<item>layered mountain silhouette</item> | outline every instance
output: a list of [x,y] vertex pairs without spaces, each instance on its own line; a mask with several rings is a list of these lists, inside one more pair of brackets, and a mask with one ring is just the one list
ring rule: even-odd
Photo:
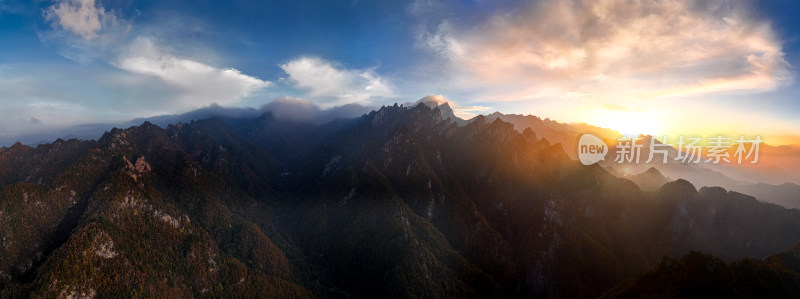
[[[644,146],[641,150],[639,163],[626,162],[620,163],[615,161],[616,151],[609,151],[605,160],[600,163],[610,172],[622,177],[628,174],[626,178],[634,180],[639,175],[655,170],[667,177],[685,179],[700,187],[720,187],[754,196],[760,200],[781,205],[788,208],[800,208],[800,185],[792,183],[785,183],[777,185],[768,183],[737,180],[729,176],[732,168],[741,168],[751,167],[749,162],[741,166],[734,163],[685,163],[678,159],[678,149],[667,147],[667,162],[663,164],[663,154],[654,153],[652,163],[645,163],[650,157],[650,151],[649,146]],[[649,145],[651,141],[657,144],[663,144],[650,135],[641,137],[642,144]],[[742,177],[756,180],[760,177],[755,170],[756,176],[746,176],[740,173]],[[661,185],[645,186],[639,184],[643,189],[651,189]],[[772,156],[766,155],[766,161],[775,160]],[[739,173],[746,170],[739,169]],[[762,167],[770,167],[757,164]]]
[[[668,178],[688,180],[698,187],[721,187],[754,196],[760,200],[781,205],[788,208],[800,208],[800,179],[795,169],[800,168],[800,162],[797,158],[800,153],[796,146],[783,146],[775,147],[761,143],[760,158],[757,164],[744,163],[744,165],[722,163],[718,164],[704,163],[692,164],[676,160],[679,154],[676,148],[668,148],[667,163],[662,163],[663,159],[662,154],[654,154],[652,163],[644,163],[650,158],[650,149],[645,145],[641,150],[639,163],[615,163],[616,153],[615,149],[621,134],[615,131],[582,123],[567,124],[530,115],[503,114],[496,112],[486,116],[487,120],[501,119],[512,124],[520,132],[529,128],[539,136],[552,142],[562,144],[568,156],[577,160],[577,142],[582,134],[592,134],[602,139],[610,148],[605,160],[600,163],[607,171],[621,178],[632,179],[631,175],[643,174],[653,168]],[[663,143],[652,136],[640,136],[638,143],[649,145],[651,141],[657,144]],[[666,181],[650,186],[639,186],[645,189],[655,189]],[[669,144],[675,144],[673,139]]]
[[[0,296],[197,297],[585,297],[636,292],[665,293],[664,284],[652,286],[652,277],[691,274],[695,266],[692,250],[703,251],[699,258],[723,267],[714,279],[725,279],[743,258],[785,282],[797,284],[796,263],[789,254],[776,255],[800,241],[800,211],[758,201],[750,196],[714,187],[697,188],[686,180],[670,181],[645,191],[630,180],[617,177],[599,165],[584,166],[570,158],[562,143],[555,143],[528,128],[521,131],[499,117],[480,116],[459,125],[448,114],[449,105],[387,106],[359,117],[317,124],[276,117],[270,112],[250,117],[219,117],[161,127],[148,122],[125,129],[112,129],[96,141],[62,140],[33,147],[17,144],[0,151]],[[791,267],[792,271],[772,271],[774,262]],[[663,256],[680,257],[689,253],[690,260],[665,260]]]

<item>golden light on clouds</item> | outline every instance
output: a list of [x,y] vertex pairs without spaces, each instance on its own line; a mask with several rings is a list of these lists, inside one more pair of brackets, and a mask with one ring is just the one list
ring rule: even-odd
[[791,135],[796,133],[779,131],[781,124],[768,115],[756,115],[721,100],[719,96],[763,93],[792,83],[791,65],[786,60],[781,40],[769,22],[756,16],[746,2],[737,0],[703,1],[676,0],[596,1],[534,1],[513,11],[495,12],[476,22],[445,16],[428,24],[418,36],[418,42],[444,60],[448,81],[443,83],[463,88],[482,86],[480,93],[471,102],[516,108],[521,111],[566,122],[584,122],[617,130],[627,134],[708,134],[714,132],[753,134]]
[[[752,18],[742,9],[727,2],[703,1],[639,1],[540,1],[516,12],[494,15],[479,25],[457,26],[457,20],[444,20],[432,30],[422,35],[423,43],[450,61],[455,72],[467,84],[478,82],[517,91],[521,88],[557,89],[556,94],[578,93],[591,99],[648,98],[738,90],[769,90],[792,79],[780,43],[769,24]],[[507,100],[529,100],[518,93],[498,97]]]

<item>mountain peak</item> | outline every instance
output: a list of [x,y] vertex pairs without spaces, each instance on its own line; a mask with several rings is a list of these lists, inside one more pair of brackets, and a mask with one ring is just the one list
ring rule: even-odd
[[654,191],[658,189],[670,180],[654,167],[650,167],[650,168],[643,172],[635,175],[631,175],[626,178],[636,183],[642,190]]
[[651,167],[644,172],[645,173],[651,175],[661,175],[663,176],[655,167]]
[[25,148],[30,148],[29,146],[25,145],[18,141],[17,140],[10,148],[10,149],[15,150],[17,150]]
[[718,186],[713,187],[703,186],[705,187],[701,187],[698,193],[705,197],[710,198],[721,198],[725,197],[728,192],[727,190],[721,187],[716,187]]
[[441,114],[443,119],[449,119],[453,121],[460,126],[466,125],[467,121],[463,119],[456,116],[450,101],[443,96],[439,95],[429,95],[424,97],[417,101],[417,105],[423,104],[428,107],[432,109],[437,109]]
[[686,180],[682,179],[678,179],[676,180],[665,184],[659,189],[661,193],[670,197],[677,199],[685,197],[692,196],[696,195],[698,191],[693,184]]

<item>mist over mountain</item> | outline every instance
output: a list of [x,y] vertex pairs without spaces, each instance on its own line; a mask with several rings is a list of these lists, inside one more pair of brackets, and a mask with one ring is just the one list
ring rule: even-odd
[[316,105],[305,99],[299,98],[281,97],[270,102],[257,109],[250,108],[223,107],[216,104],[181,114],[173,115],[164,115],[134,119],[123,123],[110,123],[84,124],[62,128],[43,133],[24,135],[0,140],[0,146],[10,146],[17,142],[24,144],[33,145],[48,143],[56,139],[71,139],[96,140],[101,137],[103,133],[115,127],[128,127],[138,125],[146,121],[164,127],[171,124],[184,123],[213,117],[230,119],[253,118],[267,112],[281,119],[318,124],[326,123],[341,118],[355,118],[371,111],[375,108],[356,104],[349,104],[322,109]]
[[[696,249],[729,263],[745,258],[773,264],[767,256],[786,250],[800,240],[800,210],[788,209],[717,187],[699,188],[681,178],[645,192],[632,181],[617,177],[599,165],[585,166],[570,158],[563,145],[541,137],[533,128],[521,129],[501,119],[479,116],[461,125],[451,119],[448,104],[389,105],[354,118],[341,118],[320,124],[299,120],[327,116],[288,103],[272,104],[270,112],[252,115],[249,109],[222,116],[162,126],[147,121],[129,128],[108,130],[97,141],[63,140],[32,147],[20,144],[0,149],[0,239],[0,292],[1,296],[196,297],[596,297],[611,291],[622,293],[643,283],[628,281],[640,275],[661,275],[664,255],[678,258]],[[795,282],[794,273],[778,271],[772,275]],[[694,268],[688,266],[669,272],[679,276]]]
[[[650,146],[645,146],[641,149],[639,163],[631,162],[616,162],[616,151],[608,151],[605,160],[599,163],[611,173],[619,177],[624,177],[636,181],[639,186],[645,189],[651,189],[664,183],[662,179],[644,183],[641,180],[644,174],[655,170],[667,177],[675,179],[680,178],[691,182],[698,187],[720,187],[754,196],[763,201],[777,204],[789,208],[800,208],[800,186],[794,183],[772,184],[759,181],[771,161],[775,161],[776,157],[770,155],[768,149],[766,154],[761,154],[759,158],[765,161],[758,161],[768,165],[755,164],[740,166],[736,164],[685,163],[678,159],[678,150],[672,147],[667,147],[666,163],[663,163],[663,154],[653,154],[654,160],[649,163],[645,163],[650,157]],[[649,135],[642,137],[641,143],[649,145],[651,141],[658,145],[663,143]],[[731,178],[731,174],[738,174],[738,178],[746,178],[749,180],[739,180]],[[786,177],[783,181],[790,181],[792,177]],[[767,149],[771,146],[761,144]],[[791,163],[783,167],[792,167]],[[736,169],[735,173],[731,173],[731,169]],[[778,174],[783,172],[778,170]]]
[[513,124],[515,128],[521,132],[527,128],[532,129],[540,137],[548,140],[553,143],[558,143],[562,144],[567,154],[573,159],[577,159],[577,146],[580,135],[585,134],[591,134],[597,136],[607,144],[612,146],[617,144],[617,140],[621,135],[620,133],[609,129],[598,127],[583,123],[573,124],[561,123],[548,118],[542,119],[536,116],[531,115],[503,114],[499,112],[495,112],[486,116],[487,120],[492,121],[496,119],[500,119],[506,122]]
[[[599,163],[611,173],[619,177],[634,180],[642,189],[655,189],[667,182],[661,178],[643,179],[654,170],[672,179],[684,179],[699,187],[721,187],[754,196],[760,200],[781,205],[788,208],[800,208],[800,179],[796,177],[797,171],[791,170],[800,168],[800,163],[797,159],[798,155],[793,146],[774,147],[767,144],[761,144],[758,163],[740,166],[736,164],[697,164],[683,163],[677,159],[679,152],[673,147],[667,147],[667,163],[661,163],[662,155],[656,153],[654,163],[645,163],[651,154],[648,145],[641,149],[639,163],[617,162],[615,149],[621,134],[615,131],[583,123],[573,124],[561,123],[548,119],[544,119],[531,115],[504,114],[496,112],[486,116],[488,120],[501,119],[514,125],[515,129],[522,131],[530,127],[539,137],[554,143],[561,143],[571,159],[577,159],[577,146],[579,137],[583,134],[591,134],[600,137],[610,148],[605,159]],[[655,136],[641,136],[640,144],[649,145],[651,141],[657,144],[663,144]]]

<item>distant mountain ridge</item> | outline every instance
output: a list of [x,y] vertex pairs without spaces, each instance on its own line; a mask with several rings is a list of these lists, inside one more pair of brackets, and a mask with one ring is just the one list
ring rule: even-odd
[[506,121],[480,116],[461,126],[441,113],[450,106],[394,105],[374,110],[355,119],[341,119],[319,125],[277,118],[268,112],[252,118],[214,118],[160,127],[149,122],[126,129],[112,129],[96,141],[70,140],[30,147],[20,144],[0,150],[0,163],[13,171],[0,172],[0,239],[0,296],[9,297],[49,295],[114,297],[119,296],[354,297],[597,297],[622,282],[653,269],[665,255],[680,256],[698,249],[729,261],[745,258],[761,258],[786,249],[800,240],[800,211],[787,209],[719,188],[697,188],[682,179],[645,193],[631,181],[615,177],[598,165],[584,166],[569,158],[562,143],[552,143],[530,129],[519,130]]
[[10,146],[17,142],[28,145],[35,145],[47,143],[57,139],[72,139],[95,140],[101,137],[103,133],[115,127],[129,127],[148,122],[164,127],[182,122],[187,123],[191,121],[217,117],[229,119],[250,118],[256,118],[264,113],[268,112],[279,118],[316,124],[326,123],[339,118],[355,118],[372,111],[375,107],[350,104],[322,109],[303,99],[279,98],[259,108],[247,108],[223,107],[216,104],[179,114],[166,115],[138,118],[129,121],[118,123],[107,123],[85,124],[56,129],[43,133],[23,135],[12,139],[5,140],[5,145],[0,141],[0,146]]
[[[516,129],[520,131],[530,128],[540,137],[554,143],[562,143],[567,154],[573,159],[577,159],[577,141],[582,134],[592,134],[602,139],[610,148],[605,160],[599,163],[618,177],[641,174],[654,168],[668,177],[685,179],[696,185],[712,187],[718,186],[755,196],[761,200],[782,205],[788,208],[800,208],[800,185],[793,183],[776,184],[781,174],[784,181],[798,180],[792,171],[778,171],[778,178],[771,169],[775,168],[770,163],[777,164],[788,155],[791,156],[791,147],[773,147],[762,144],[761,158],[763,166],[759,164],[760,168],[734,167],[723,165],[687,164],[674,160],[679,155],[676,148],[668,148],[668,163],[664,164],[660,163],[661,155],[654,155],[655,163],[644,164],[649,157],[649,148],[643,146],[640,156],[640,163],[618,163],[614,161],[617,153],[614,149],[621,134],[615,131],[584,124],[566,124],[530,115],[518,115],[495,112],[485,117],[489,120],[500,119],[513,124]],[[642,136],[641,143],[649,145],[651,140],[658,144],[662,144],[652,136]],[[788,168],[800,167],[800,163],[784,165]],[[661,185],[640,186],[646,189],[654,189]],[[759,179],[768,179],[771,183],[760,182]],[[732,179],[731,175],[735,176],[743,180]]]

